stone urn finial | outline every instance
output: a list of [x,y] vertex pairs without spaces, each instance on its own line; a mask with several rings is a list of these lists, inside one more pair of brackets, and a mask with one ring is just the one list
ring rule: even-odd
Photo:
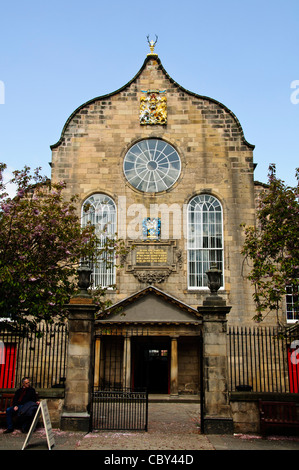
[[217,268],[217,264],[215,263],[211,263],[210,269],[206,273],[208,277],[208,286],[210,290],[210,294],[213,295],[217,295],[218,290],[221,286],[221,279],[222,271]]
[[90,287],[91,283],[90,277],[92,272],[87,261],[82,261],[79,268],[77,269],[78,277],[78,286],[80,290],[79,295],[80,296],[88,296],[89,298],[88,288]]

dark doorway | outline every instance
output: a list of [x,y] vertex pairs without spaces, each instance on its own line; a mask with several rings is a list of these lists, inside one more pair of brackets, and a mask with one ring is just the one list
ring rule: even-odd
[[153,338],[151,339],[137,338],[133,348],[132,361],[133,387],[134,389],[143,388],[147,388],[148,393],[155,394],[169,394],[169,376],[170,354],[170,343],[168,338],[162,339],[164,340]]

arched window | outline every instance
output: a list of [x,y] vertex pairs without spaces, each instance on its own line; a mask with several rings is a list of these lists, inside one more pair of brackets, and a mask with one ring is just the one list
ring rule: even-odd
[[[188,287],[196,289],[207,287],[208,281],[206,273],[210,268],[212,263],[217,263],[217,267],[223,272],[223,234],[222,211],[222,207],[219,201],[211,195],[206,194],[202,194],[194,197],[188,205],[187,218],[188,227],[187,232],[188,270]],[[223,274],[222,276],[222,287],[223,285]]]
[[[89,223],[95,226],[97,235],[99,240],[99,250],[102,250],[108,237],[112,239],[116,232],[116,206],[113,200],[108,196],[101,193],[96,193],[84,201],[82,208],[82,225],[85,226]],[[100,255],[93,265],[93,270],[91,278],[93,286],[109,287],[115,284],[115,269],[114,256],[106,253]]]

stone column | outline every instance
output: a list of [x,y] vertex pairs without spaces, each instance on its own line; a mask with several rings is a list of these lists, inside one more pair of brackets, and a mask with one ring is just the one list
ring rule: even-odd
[[94,376],[94,385],[95,387],[99,387],[100,383],[100,371],[101,351],[101,340],[100,338],[96,338],[95,343],[95,357]]
[[198,307],[198,312],[202,314],[203,328],[203,394],[204,398],[203,411],[204,416],[202,421],[205,434],[233,433],[233,425],[228,398],[228,389],[227,385],[228,381],[227,360],[227,315],[231,309],[219,295],[210,295],[203,303],[203,307]]
[[123,385],[126,389],[131,387],[131,337],[129,336],[125,336],[124,341],[123,362]]
[[178,350],[177,337],[172,337],[171,340],[171,373],[170,390],[170,394],[173,395],[177,396],[178,394]]
[[92,387],[94,356],[94,322],[96,307],[88,294],[86,289],[81,289],[81,293],[77,296],[71,299],[67,306],[69,314],[68,318],[69,332],[69,338],[67,360],[66,381],[64,407],[61,419],[61,429],[66,430],[83,431],[89,432],[90,420],[91,391]]

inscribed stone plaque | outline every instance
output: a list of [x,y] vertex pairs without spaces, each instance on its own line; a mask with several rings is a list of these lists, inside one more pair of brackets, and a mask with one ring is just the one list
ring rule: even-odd
[[130,253],[130,259],[127,265],[127,271],[134,275],[140,282],[144,282],[150,284],[163,282],[172,272],[176,271],[177,267],[178,254],[176,249],[176,245],[175,241],[155,242],[146,241],[147,242],[134,242],[130,243],[135,246]]

